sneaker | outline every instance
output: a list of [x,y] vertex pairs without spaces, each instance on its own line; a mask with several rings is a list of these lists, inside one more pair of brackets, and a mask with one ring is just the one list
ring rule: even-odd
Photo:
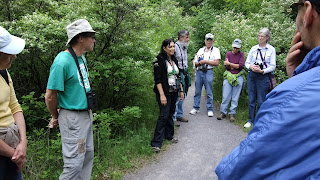
[[178,143],[178,139],[177,138],[173,138],[169,141],[172,143]]
[[251,122],[247,122],[244,126],[246,128],[250,128],[252,124]]
[[226,115],[222,113],[221,112],[220,116],[217,117],[217,120],[221,120],[227,117],[226,116]]
[[158,153],[162,150],[158,147],[152,147],[152,148],[156,154],[157,153]]
[[193,109],[190,111],[190,114],[194,115],[199,112],[199,110]]
[[230,114],[230,122],[234,122],[235,121],[235,117],[234,114]]
[[213,115],[213,111],[208,111],[208,117],[213,117],[214,113]]
[[185,122],[189,122],[187,121],[189,120],[183,117],[177,117],[177,121]]
[[179,127],[180,127],[180,123],[178,121],[174,121],[174,126]]

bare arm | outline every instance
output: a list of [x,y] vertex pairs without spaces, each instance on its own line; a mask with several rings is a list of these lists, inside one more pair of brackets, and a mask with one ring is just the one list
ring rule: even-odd
[[160,100],[162,105],[165,106],[167,105],[167,100],[163,90],[161,82],[160,84],[159,82],[156,86],[160,95]]
[[207,64],[213,66],[218,66],[219,64],[220,59],[217,59],[213,61],[206,60],[202,60],[194,65],[199,66],[203,64]]
[[225,61],[224,60],[224,65],[228,66],[229,65],[232,71],[234,69],[239,69],[240,65],[238,64],[231,63],[227,60],[229,59],[227,57]]
[[19,131],[20,141],[16,148],[12,157],[11,160],[16,163],[19,169],[18,171],[20,171],[24,168],[26,160],[27,142],[26,133],[26,129],[25,120],[22,112],[20,111],[12,115],[18,127]]
[[51,128],[56,127],[54,126],[58,125],[58,109],[57,111],[58,104],[57,95],[58,91],[57,90],[53,90],[47,89],[46,91],[45,98],[46,104],[49,111],[52,117],[51,122],[50,120],[49,127]]

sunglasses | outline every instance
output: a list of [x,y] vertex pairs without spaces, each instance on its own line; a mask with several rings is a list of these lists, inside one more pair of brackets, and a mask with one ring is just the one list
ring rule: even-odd
[[304,2],[300,2],[298,3],[294,3],[290,6],[291,10],[292,17],[295,19],[296,19],[298,13],[299,7],[304,5]]
[[298,13],[299,7],[304,5],[305,2],[308,1],[310,2],[319,14],[320,14],[320,9],[319,5],[316,5],[314,4],[315,2],[308,0],[307,0],[303,2],[293,3],[290,7],[292,11],[291,12],[291,13],[294,19],[295,18],[296,18]]

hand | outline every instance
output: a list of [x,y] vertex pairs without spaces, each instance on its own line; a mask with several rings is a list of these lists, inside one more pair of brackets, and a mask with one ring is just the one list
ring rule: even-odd
[[15,163],[18,167],[18,172],[19,172],[24,168],[26,160],[26,156],[27,142],[26,140],[22,140],[17,146],[12,157],[11,156],[11,161]]
[[230,66],[230,61],[229,63],[228,58],[226,58],[225,62],[224,60],[224,65],[228,66],[229,64]]
[[301,40],[301,33],[297,31],[296,32],[296,33],[291,44],[291,47],[285,61],[286,61],[286,67],[287,73],[289,77],[292,77],[293,73],[297,66],[299,66],[302,62],[304,58],[308,52],[300,48],[304,47],[303,46],[303,42]]
[[58,122],[58,118],[52,118],[49,123],[49,128],[52,128],[56,127],[59,123]]
[[256,71],[261,70],[259,66],[257,65],[251,65],[250,68],[253,72],[258,72]]
[[167,105],[167,100],[165,95],[160,95],[160,100],[162,105],[165,106]]
[[180,92],[180,101],[183,101],[184,97],[184,92]]

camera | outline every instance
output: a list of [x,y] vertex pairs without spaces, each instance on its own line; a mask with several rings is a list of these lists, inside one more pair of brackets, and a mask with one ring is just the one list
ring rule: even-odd
[[263,65],[264,64],[260,63],[255,62],[254,65],[258,65],[259,66],[262,71],[263,69]]
[[94,90],[91,90],[86,93],[88,106],[88,109],[92,110],[94,107],[96,103],[96,99],[95,95],[96,96],[94,92]]
[[175,77],[175,83],[173,84],[169,84],[169,92],[178,92],[179,88],[180,90],[181,78],[176,76]]
[[169,85],[169,92],[177,92],[177,86],[175,85]]

